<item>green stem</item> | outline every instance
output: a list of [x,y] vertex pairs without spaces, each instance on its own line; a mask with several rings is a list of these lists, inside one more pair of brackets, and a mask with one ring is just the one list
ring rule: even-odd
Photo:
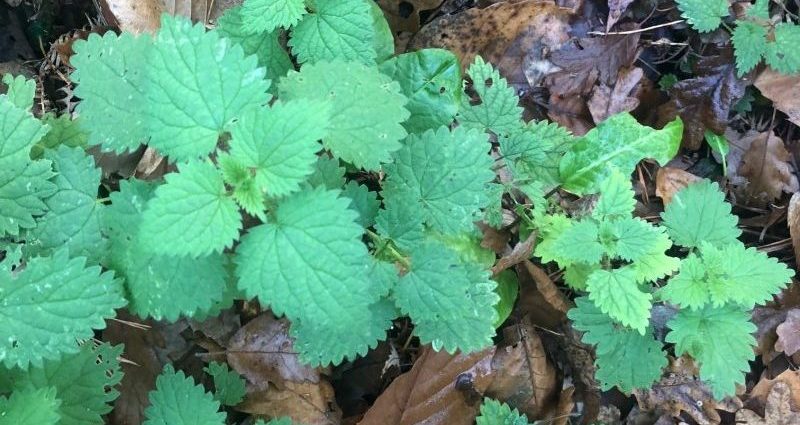
[[397,261],[407,269],[407,270],[411,268],[411,264],[409,260],[394,248],[388,239],[384,239],[379,235],[372,231],[366,228],[366,233],[380,248],[376,250],[376,254],[384,251],[385,250]]

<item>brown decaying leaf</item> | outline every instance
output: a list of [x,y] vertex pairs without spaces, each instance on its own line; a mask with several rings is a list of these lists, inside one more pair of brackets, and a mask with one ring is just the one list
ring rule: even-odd
[[251,414],[269,416],[290,416],[295,422],[310,425],[337,424],[341,422],[341,414],[335,401],[333,387],[321,374],[319,369],[311,368],[302,364],[294,350],[292,340],[288,335],[289,323],[285,320],[276,319],[269,313],[265,313],[246,324],[230,339],[227,351],[227,359],[232,368],[245,378],[247,385],[247,397],[236,409]]
[[792,410],[791,406],[792,390],[788,385],[782,382],[777,382],[770,391],[767,401],[764,418],[762,418],[753,411],[746,409],[739,410],[736,414],[736,421],[742,423],[749,425],[795,425],[800,423],[800,413]]
[[613,87],[602,84],[595,87],[588,103],[589,110],[595,123],[599,123],[606,120],[609,117],[618,113],[632,111],[638,107],[639,103],[638,98],[631,96],[639,83],[643,76],[643,72],[641,68],[636,67],[631,69],[624,68],[620,69],[617,80]]
[[767,67],[756,79],[754,84],[765,97],[773,101],[775,108],[787,114],[789,120],[800,127],[800,76],[796,75],[783,75]]
[[375,0],[383,11],[388,23],[394,34],[402,32],[409,32],[414,33],[418,31],[421,23],[420,18],[420,13],[438,8],[445,0]]
[[782,140],[775,135],[768,132],[760,135],[753,140],[743,157],[736,173],[746,180],[746,184],[742,185],[736,194],[744,197],[745,202],[751,205],[765,206],[781,196],[783,192],[792,193],[798,189],[798,182],[790,163],[791,157]]
[[698,379],[699,371],[693,361],[686,357],[670,358],[670,363],[661,380],[646,390],[634,389],[634,394],[641,409],[647,411],[654,410],[659,414],[666,414],[677,418],[684,412],[701,425],[719,424],[722,420],[717,410],[734,412],[742,408],[742,401],[737,397],[729,397],[719,401],[714,400],[712,393],[706,384]]
[[531,232],[527,239],[516,244],[512,250],[504,254],[494,265],[491,270],[493,276],[496,276],[505,270],[517,264],[530,258],[534,248],[537,236],[537,232]]
[[797,267],[800,267],[800,192],[793,194],[788,207],[787,218],[788,225],[795,255],[795,263]]
[[609,10],[606,27],[607,31],[610,31],[614,24],[620,19],[622,15],[628,7],[635,0],[608,0],[607,3]]
[[658,170],[656,177],[656,187],[655,194],[662,199],[665,206],[671,202],[673,196],[680,190],[695,182],[702,180],[700,177],[680,169],[669,167],[663,167]]
[[778,336],[778,339],[775,345],[776,350],[784,352],[786,355],[791,356],[800,350],[800,309],[795,308],[788,311],[784,322],[777,326],[776,332]]
[[775,384],[781,383],[789,387],[792,393],[791,402],[793,410],[800,410],[800,371],[787,369],[771,380],[763,376],[752,389],[749,393],[746,401],[744,404],[745,408],[753,411],[759,414],[763,414],[768,400],[768,396]]
[[154,32],[159,28],[161,13],[187,17],[193,21],[206,23],[219,17],[226,9],[241,4],[243,0],[98,0],[98,4],[101,14],[108,24],[133,33]]
[[554,329],[565,320],[567,313],[572,306],[571,302],[560,290],[545,271],[530,261],[526,260],[517,265],[516,269],[520,284],[520,293],[515,312],[521,316],[530,316],[534,324],[550,329]]

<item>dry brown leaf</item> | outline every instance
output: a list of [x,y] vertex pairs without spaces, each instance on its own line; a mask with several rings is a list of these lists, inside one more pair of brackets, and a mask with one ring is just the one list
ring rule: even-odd
[[788,311],[784,322],[777,326],[776,332],[778,336],[778,339],[775,345],[775,350],[784,352],[786,355],[791,356],[800,350],[800,309],[795,308]]
[[792,394],[791,403],[793,409],[800,410],[800,371],[788,369],[772,379],[762,377],[749,393],[749,395],[744,407],[760,414],[764,413],[769,394],[776,383],[782,383],[786,385],[790,388]]
[[493,276],[496,276],[505,270],[531,257],[531,255],[534,249],[537,236],[537,232],[531,232],[527,239],[516,244],[513,249],[502,256],[491,269]]
[[764,133],[754,139],[745,153],[736,173],[747,181],[737,192],[748,204],[753,205],[765,206],[781,196],[783,192],[791,193],[797,190],[798,182],[790,162],[791,156],[784,146],[783,141],[773,134]]
[[599,123],[606,120],[609,117],[618,113],[632,111],[638,107],[639,103],[638,98],[631,96],[638,85],[643,76],[643,72],[641,68],[636,67],[631,69],[624,68],[620,70],[617,80],[613,87],[602,84],[595,87],[588,103],[589,110],[595,123]]
[[795,256],[795,264],[800,267],[800,192],[793,194],[789,204],[787,215],[787,220]]
[[716,402],[709,387],[698,379],[699,372],[694,362],[686,357],[676,358],[670,358],[670,364],[660,381],[647,390],[633,390],[639,406],[642,410],[678,417],[684,412],[690,416],[700,425],[720,424],[721,419],[717,410],[734,412],[742,408],[742,401],[737,397],[730,397]]
[[414,424],[435,425],[472,425],[479,408],[482,395],[492,381],[492,362],[495,352],[495,347],[467,355],[451,355],[443,351],[436,352],[426,345],[410,371],[395,379],[390,385],[378,398],[358,425],[410,425]]
[[628,7],[635,0],[608,0],[607,3],[609,10],[606,27],[607,31],[610,31],[613,26],[622,16],[622,15]]
[[545,271],[528,260],[525,260],[516,267],[517,274],[520,282],[520,294],[515,311],[521,316],[530,316],[534,324],[547,328],[553,329],[563,322],[572,304],[569,300],[558,288]]
[[764,419],[752,411],[747,409],[740,409],[736,414],[736,421],[749,425],[796,425],[800,423],[800,413],[791,410],[791,406],[792,390],[788,385],[782,382],[777,382],[770,391],[767,401]]
[[283,388],[279,389],[271,384],[265,385],[258,389],[249,384],[245,400],[236,406],[237,410],[250,414],[269,417],[289,416],[296,423],[301,423],[305,425],[341,425],[341,413],[335,403],[334,390],[328,382],[322,382],[317,384],[311,383],[285,382]]
[[775,107],[786,114],[789,120],[795,124],[800,126],[800,76],[796,75],[785,75],[767,68],[756,78],[754,84],[765,97],[773,101]]
[[656,187],[655,194],[662,199],[665,206],[671,202],[673,196],[680,190],[695,182],[702,180],[700,177],[680,169],[669,167],[663,167],[658,170],[656,177]]
[[408,32],[415,33],[419,30],[421,22],[420,18],[420,13],[437,9],[445,0],[375,0],[383,11],[388,23],[394,34],[402,32]]
[[99,0],[98,4],[102,15],[108,24],[133,33],[154,32],[159,28],[161,13],[188,17],[194,22],[200,22],[207,23],[222,15],[224,10],[242,3],[243,0]]

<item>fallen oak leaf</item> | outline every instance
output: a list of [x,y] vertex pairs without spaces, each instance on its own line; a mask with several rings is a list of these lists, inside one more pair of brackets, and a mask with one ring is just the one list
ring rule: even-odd
[[792,392],[789,386],[783,382],[779,382],[774,385],[770,391],[767,401],[764,419],[752,411],[747,409],[740,409],[736,414],[736,421],[744,423],[748,425],[791,425],[800,423],[800,413],[791,410],[791,402]]

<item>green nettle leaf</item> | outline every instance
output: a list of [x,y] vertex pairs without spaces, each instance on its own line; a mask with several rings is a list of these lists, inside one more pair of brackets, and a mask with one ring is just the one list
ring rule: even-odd
[[531,121],[519,130],[512,133],[507,137],[499,137],[500,151],[514,176],[514,180],[522,184],[530,182],[539,182],[549,189],[560,184],[560,178],[558,164],[575,139],[567,130],[554,123],[543,121],[535,122]]
[[653,337],[652,329],[648,328],[644,334],[617,324],[585,297],[575,299],[576,307],[569,311],[568,316],[573,322],[575,329],[585,332],[582,339],[584,343],[596,345],[597,378],[601,383],[602,390],[607,390],[617,385],[622,391],[627,392],[640,388],[644,389],[648,388],[661,377],[661,371],[667,364],[667,359],[660,342]]
[[663,220],[662,225],[667,228],[667,232],[672,240],[678,245],[689,248],[698,247],[704,242],[719,247],[738,242],[738,236],[742,233],[737,227],[737,218],[731,212],[731,205],[725,202],[725,195],[718,189],[718,185],[708,180],[704,180],[690,185],[676,193],[661,215]]
[[369,170],[376,170],[391,158],[391,154],[402,146],[399,141],[407,135],[401,123],[409,117],[409,112],[404,106],[408,101],[402,94],[399,85],[373,67],[357,63],[348,63],[337,60],[332,62],[322,62],[304,65],[299,72],[290,72],[288,76],[281,80],[279,88],[280,97],[285,100],[302,99],[329,103],[331,112],[327,135],[323,139],[323,144],[338,158]]
[[33,229],[37,223],[33,216],[39,216],[45,213],[47,207],[43,200],[56,192],[56,185],[49,180],[54,174],[50,161],[39,160],[37,161],[24,161],[20,164],[5,168],[0,164],[0,236],[7,234],[14,236],[20,235],[20,229]]
[[238,404],[243,400],[246,393],[245,382],[235,371],[231,371],[226,364],[216,362],[212,362],[203,370],[213,377],[215,391],[214,398],[222,404],[228,406],[234,406]]
[[586,288],[589,293],[589,298],[601,311],[620,323],[634,329],[644,336],[649,323],[652,294],[643,292],[638,286],[634,269],[626,267],[608,270],[597,270],[588,276]]
[[56,398],[56,390],[53,388],[44,388],[38,389],[30,388],[26,388],[12,392],[9,398],[0,395],[0,423],[11,425],[55,425],[60,423],[60,418],[58,410],[61,401]]
[[373,40],[373,48],[376,53],[376,63],[380,64],[388,60],[395,55],[395,42],[394,35],[381,7],[375,1],[367,1],[370,7],[371,24],[375,33]]
[[[376,220],[375,228],[382,237],[391,239],[394,244],[399,248],[403,250],[409,251],[420,244],[425,239],[424,230],[424,216],[421,208],[412,203],[399,201],[396,202],[390,201],[386,203],[386,208],[379,211]],[[378,246],[378,251],[382,248]]]
[[30,150],[49,130],[48,126],[44,125],[27,111],[17,108],[10,102],[0,100],[0,141],[0,169],[11,167],[19,168],[19,164],[28,164]]
[[57,175],[53,180],[57,189],[53,195],[45,199],[48,212],[37,220],[37,227],[30,233],[35,239],[31,247],[36,253],[48,253],[63,246],[68,248],[72,256],[85,256],[92,262],[99,262],[102,257],[106,255],[106,243],[100,231],[100,222],[104,206],[96,201],[101,171],[95,165],[93,157],[88,155],[81,148],[68,148],[63,146],[55,151],[48,152],[47,159],[52,161]]
[[116,309],[125,305],[121,287],[111,273],[102,273],[99,266],[86,267],[84,257],[69,259],[66,249],[62,249],[47,257],[37,257],[29,260],[24,270],[18,273],[0,272],[0,317],[4,324],[0,329],[0,360],[8,367],[16,366],[27,370],[29,363],[39,367],[44,359],[56,359],[63,354],[78,352],[77,339],[87,339],[93,337],[93,329],[105,329],[105,318],[114,317]]
[[756,358],[753,351],[756,341],[752,335],[756,330],[756,326],[750,322],[750,314],[739,307],[733,306],[713,307],[709,305],[700,310],[682,309],[667,324],[671,330],[666,337],[667,342],[674,343],[676,355],[690,354],[700,365],[700,378],[710,385],[715,398],[720,399],[736,394],[736,384],[745,384],[745,374],[751,369],[748,362]]
[[[58,360],[46,360],[42,366],[24,371],[17,369],[9,370],[8,381],[15,388],[35,388],[40,390],[55,389],[60,405],[57,410],[60,417],[59,425],[103,424],[103,416],[112,410],[112,403],[120,394],[115,388],[120,382],[123,376],[118,358],[122,355],[123,345],[114,347],[104,344],[97,346],[89,341],[81,346],[78,353],[65,356]],[[0,392],[7,389],[0,386]]]
[[534,253],[541,258],[543,263],[555,261],[562,267],[577,263],[584,263],[589,264],[598,263],[602,258],[605,249],[599,240],[598,224],[591,220],[584,220],[576,222],[571,222],[562,228],[560,232],[550,232],[547,237],[551,242],[538,245]]
[[81,119],[77,118],[74,120],[70,118],[69,114],[64,114],[57,116],[52,113],[47,113],[42,117],[42,121],[51,128],[48,132],[32,149],[30,155],[32,159],[40,159],[43,155],[45,150],[51,150],[63,145],[69,147],[79,147],[84,148],[88,143],[88,133],[80,126]]
[[328,157],[327,155],[321,155],[317,160],[312,174],[307,178],[306,186],[313,188],[320,187],[331,189],[341,189],[345,184],[345,168],[341,166],[338,159]]
[[[241,47],[232,43],[215,31],[207,32],[202,24],[192,25],[188,19],[169,16],[165,14],[162,18],[161,27],[147,57],[148,83],[145,88],[148,103],[145,112],[149,124],[150,144],[175,161],[191,160],[208,154],[215,149],[220,134],[228,129],[232,121],[244,114],[247,110],[266,103],[271,99],[267,92],[269,81],[264,79],[265,70],[257,66],[256,56],[245,56]],[[117,96],[112,91],[104,96]]]
[[190,162],[178,166],[179,172],[168,174],[165,178],[167,182],[156,189],[154,198],[150,201],[143,214],[141,230],[141,243],[147,244],[152,252],[165,255],[198,257],[207,255],[213,252],[220,252],[231,245],[238,236],[242,226],[240,213],[235,201],[227,195],[223,179],[219,171],[210,162]]
[[254,177],[255,183],[260,191],[277,197],[289,194],[299,189],[301,184],[313,171],[313,167],[317,160],[316,153],[321,147],[317,141],[324,137],[329,123],[328,118],[330,109],[326,103],[301,99],[283,103],[277,102],[271,107],[261,107],[243,115],[238,123],[232,127],[229,156],[246,168]]
[[245,0],[241,9],[242,20],[244,24],[243,28],[247,33],[255,34],[272,31],[280,27],[288,28],[298,23],[303,16],[307,13],[304,0]]
[[672,245],[663,228],[654,226],[639,218],[632,218],[628,218],[616,220],[610,223],[613,234],[613,250],[607,253],[612,257],[619,258],[628,261],[636,262],[643,257],[647,256],[656,251],[662,253]]
[[276,81],[290,70],[294,70],[294,66],[288,53],[280,42],[281,30],[251,34],[246,31],[241,7],[233,7],[226,10],[224,14],[217,20],[217,31],[223,36],[242,47],[245,56],[257,55],[259,65],[266,69],[266,79]]
[[630,183],[630,179],[617,170],[613,170],[609,176],[598,185],[600,195],[596,205],[592,211],[592,217],[598,220],[611,220],[623,218],[624,219],[630,218],[634,211],[636,202],[634,192]]
[[450,353],[460,350],[463,354],[473,352],[491,345],[495,331],[494,324],[498,317],[494,306],[499,301],[499,297],[494,291],[496,285],[489,277],[489,272],[476,264],[462,262],[456,253],[439,242],[426,242],[411,253],[411,270],[401,278],[394,290],[395,302],[402,312],[410,316],[415,324],[415,332],[423,343],[432,343],[435,349],[443,348]]
[[676,0],[678,7],[683,13],[682,15],[693,28],[699,32],[709,32],[718,28],[722,22],[722,18],[728,16],[728,10],[729,4],[728,0]]
[[156,380],[156,389],[148,394],[150,405],[144,412],[146,419],[143,425],[225,425],[226,413],[218,411],[220,406],[219,402],[214,400],[211,394],[205,392],[202,386],[196,385],[192,377],[186,377],[182,371],[175,372],[170,364]]
[[[369,65],[375,64],[377,53],[374,46],[374,41],[376,34],[370,7],[368,0],[315,0],[312,9],[313,13],[306,15],[293,29],[288,44],[298,59],[298,63],[311,63],[329,60],[357,61]],[[352,81],[358,81],[357,76],[352,76]],[[343,82],[348,80],[339,80]]]
[[0,96],[0,102],[8,101],[14,106],[25,111],[30,111],[33,106],[36,90],[36,82],[32,79],[26,79],[22,74],[15,77],[10,74],[3,75],[2,81],[8,88],[6,94]]
[[76,111],[81,118],[80,125],[88,132],[88,144],[101,145],[103,149],[120,153],[137,149],[148,138],[147,123],[144,118],[149,105],[144,95],[148,81],[146,69],[142,65],[147,63],[147,56],[153,44],[150,35],[133,36],[129,32],[118,35],[109,30],[102,37],[95,33],[90,34],[86,41],[77,40],[74,44],[75,53],[70,60],[75,69],[70,77],[77,85],[73,94],[82,100],[76,107]]
[[365,228],[370,227],[375,224],[375,220],[380,208],[381,203],[377,198],[377,193],[370,191],[365,185],[361,185],[351,180],[343,189],[342,195],[351,200],[350,208],[354,210],[359,214],[357,222]]
[[611,172],[615,168],[625,175],[630,175],[639,161],[648,158],[656,159],[661,166],[674,157],[679,148],[683,132],[683,124],[679,117],[658,131],[638,123],[635,118],[628,113],[621,113],[607,119],[578,140],[565,155],[560,163],[559,167],[564,189],[579,195],[598,192],[598,186]]
[[453,122],[458,110],[462,94],[461,88],[462,80],[460,64],[458,59],[451,51],[440,49],[423,49],[418,51],[401,54],[380,64],[380,71],[399,82],[403,93],[409,100],[407,107],[411,115],[403,125],[409,133],[418,133],[448,125]]
[[769,19],[769,8],[771,0],[756,0],[752,6],[747,11],[747,16],[764,19]]
[[490,130],[498,135],[507,135],[518,130],[523,126],[522,117],[522,108],[518,105],[519,99],[514,90],[492,65],[486,62],[478,55],[467,71],[472,81],[472,88],[478,96],[480,103],[473,105],[468,93],[464,94],[460,111],[457,119],[460,124],[469,128],[477,128],[483,130]]
[[800,43],[800,25],[784,22],[775,25],[774,32],[774,41],[767,43],[765,53],[766,63],[775,70],[783,74],[792,74],[800,72],[800,52],[797,51],[797,47]]
[[421,135],[410,135],[404,147],[395,154],[395,161],[385,166],[387,177],[383,189],[383,197],[389,202],[410,203],[422,209],[426,223],[435,230],[447,233],[456,233],[473,230],[473,222],[480,219],[480,210],[487,207],[492,200],[486,190],[488,184],[494,179],[493,162],[488,152],[487,135],[478,131],[458,127],[452,131],[444,126],[435,131],[430,130]]
[[[216,253],[196,258],[154,254],[148,246],[142,242],[139,236],[143,210],[153,195],[154,186],[137,180],[121,181],[120,191],[111,193],[110,197],[112,202],[105,212],[103,227],[111,243],[110,260],[108,266],[124,278],[129,300],[129,310],[140,317],[152,317],[158,320],[164,319],[175,321],[181,316],[194,317],[223,301],[227,287],[228,272],[225,267],[225,259],[222,254]],[[183,294],[177,298],[171,294]]]
[[293,323],[293,331],[298,338],[294,348],[299,350],[304,361],[314,364],[338,363],[344,358],[364,353],[384,337],[390,318],[381,319],[373,306],[383,294],[371,286],[368,272],[372,261],[361,239],[363,228],[356,222],[357,213],[349,208],[350,200],[338,196],[340,192],[319,188],[294,194],[280,201],[271,221],[253,228],[243,237],[237,249],[235,259],[240,288],[250,297],[257,297],[277,314],[285,314]]
[[761,60],[764,53],[767,49],[767,29],[763,26],[755,22],[739,20],[732,36],[732,40],[736,59],[737,71],[737,75],[742,76],[753,69]]
[[498,401],[487,398],[485,398],[480,408],[480,414],[476,419],[476,425],[529,425],[526,415],[520,414],[518,410]]

